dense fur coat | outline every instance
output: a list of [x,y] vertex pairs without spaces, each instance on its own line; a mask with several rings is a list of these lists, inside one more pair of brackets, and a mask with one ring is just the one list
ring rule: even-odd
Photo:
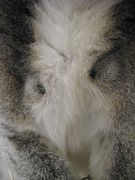
[[72,180],[84,178],[89,175],[92,180],[135,180],[135,1],[131,0],[0,0],[0,148],[2,156],[12,174],[14,180]]

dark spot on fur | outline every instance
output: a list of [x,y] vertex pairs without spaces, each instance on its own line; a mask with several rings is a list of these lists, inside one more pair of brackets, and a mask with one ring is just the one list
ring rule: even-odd
[[39,93],[42,95],[43,95],[47,92],[46,91],[45,87],[41,84],[37,84],[37,88]]
[[88,177],[82,178],[82,180],[91,180],[90,176],[86,176]]
[[96,79],[97,72],[95,68],[94,68],[90,71],[90,75],[89,73],[91,79]]

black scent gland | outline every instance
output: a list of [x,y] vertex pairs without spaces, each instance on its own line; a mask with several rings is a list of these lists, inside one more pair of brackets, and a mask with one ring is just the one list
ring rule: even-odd
[[42,84],[37,84],[37,88],[39,93],[43,95],[46,93],[46,90]]
[[94,69],[93,68],[90,72],[90,77],[91,79],[95,79],[97,74],[97,71]]

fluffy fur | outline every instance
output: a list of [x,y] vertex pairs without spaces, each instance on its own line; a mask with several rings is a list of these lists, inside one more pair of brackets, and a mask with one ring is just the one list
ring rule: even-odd
[[135,37],[135,4],[133,1],[121,0],[59,0],[40,0],[28,1],[4,0],[0,2],[0,13],[2,14],[0,26],[0,39],[1,48],[0,55],[0,83],[1,87],[0,91],[1,115],[1,140],[2,154],[9,164],[11,171],[15,179],[19,180],[38,179],[74,179],[82,178],[89,175],[93,180],[134,179],[135,175],[135,137],[134,133],[135,95],[134,91],[135,79],[134,67],[135,63],[134,43]]

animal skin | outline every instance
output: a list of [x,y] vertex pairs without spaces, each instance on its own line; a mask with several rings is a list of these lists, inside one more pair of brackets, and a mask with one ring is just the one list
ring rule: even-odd
[[[2,158],[12,175],[14,180],[79,180],[89,176],[91,180],[135,180],[135,0],[0,0],[0,149]],[[2,169],[6,170],[1,162]],[[2,180],[7,180],[6,177]]]

